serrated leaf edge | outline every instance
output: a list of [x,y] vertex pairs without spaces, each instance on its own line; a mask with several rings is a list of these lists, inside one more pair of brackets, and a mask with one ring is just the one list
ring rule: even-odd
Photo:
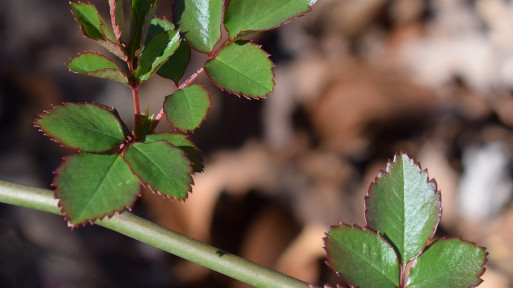
[[[364,217],[367,224],[363,227],[368,227],[368,222],[367,213],[368,209],[367,204],[367,199],[371,197],[371,187],[377,184],[378,179],[384,174],[389,174],[390,171],[388,171],[389,167],[396,162],[399,155],[403,155],[403,157],[407,157],[407,159],[419,168],[421,174],[426,173],[427,183],[431,183],[435,185],[435,194],[437,194],[439,199],[438,204],[439,212],[437,216],[437,221],[430,236],[424,244],[424,248],[416,255],[407,261],[408,262],[416,259],[419,255],[423,253],[428,246],[429,241],[432,239],[436,232],[440,223],[443,211],[441,195],[441,191],[438,187],[437,181],[433,178],[429,179],[428,169],[422,169],[421,164],[417,162],[405,152],[401,151],[393,155],[393,159],[388,159],[385,170],[379,168],[378,174],[371,183],[365,196],[364,197]],[[393,244],[392,246],[397,255],[399,251],[395,251],[395,247]],[[392,243],[388,239],[387,240],[391,245]]]
[[43,119],[49,113],[57,108],[57,106],[79,105],[94,105],[99,107],[104,110],[105,110],[113,115],[120,126],[123,128],[123,124],[120,119],[116,116],[116,114],[106,108],[114,109],[113,107],[107,106],[99,103],[93,102],[81,102],[77,103],[71,102],[62,102],[60,105],[50,104],[50,109],[46,110],[46,109],[38,115],[33,122],[34,127],[38,129],[38,131],[43,133],[43,135],[47,137],[52,141],[58,143],[60,147],[65,148],[72,149],[78,153],[85,152],[95,154],[99,154],[111,151],[116,148],[115,147],[108,150],[102,151],[91,151],[83,150],[78,148],[72,147],[63,143],[56,139],[54,135],[45,131],[37,122],[39,119]]
[[[103,33],[104,32],[100,29],[104,38],[104,39],[97,38],[99,39],[97,39],[87,36],[80,21],[77,19],[73,12],[73,5],[71,4],[82,5],[89,5],[93,6],[96,10],[96,12],[100,20],[102,20],[102,18],[98,11],[98,9],[89,1],[79,1],[77,2],[69,2],[72,7],[71,9],[71,13],[73,17],[78,23],[84,37],[98,42],[101,46],[100,41],[109,42],[113,43],[114,44],[119,47],[120,52],[124,53],[122,54],[124,55],[118,55],[108,49],[107,50],[115,55],[124,61],[128,60],[128,56],[126,52],[119,42],[118,43],[114,42],[109,39],[107,39]],[[106,24],[105,21],[100,21],[100,27],[101,27]],[[115,37],[116,37],[115,33],[113,32]]]
[[[109,80],[124,84],[129,85],[129,81],[128,77],[124,71],[121,68],[118,63],[117,63],[108,57],[100,53],[99,53],[92,51],[85,51],[83,52],[79,52],[78,51],[77,56],[68,58],[69,61],[65,64],[69,71],[73,73],[92,77],[100,78],[105,80]],[[74,59],[86,54],[94,54],[102,57],[105,58],[117,66],[119,72],[125,77],[127,83],[123,82],[119,82],[113,79],[109,79],[96,76],[92,75],[89,74],[91,73],[83,72],[79,72],[73,71],[71,67],[69,67],[69,65],[73,60]],[[116,71],[116,69],[110,68],[105,68],[103,69],[95,70],[90,72],[102,71],[106,71],[111,70]],[[109,40],[104,40],[107,41],[111,41]]]
[[[177,89],[173,94],[180,90],[183,90],[189,87],[196,85],[200,86],[207,94],[210,104],[207,108],[205,115],[199,125],[192,129],[186,130],[188,129],[183,129],[175,127],[172,122],[168,118],[164,108],[163,108],[166,120],[173,128],[174,129],[183,132],[183,133],[192,132],[200,127],[206,119],[208,113],[212,106],[212,100],[209,92],[204,85],[200,84],[194,84],[181,89]],[[163,107],[165,107],[168,99],[172,94],[166,96],[164,101],[163,103]],[[166,133],[161,133],[164,134]]]
[[[364,231],[366,230],[377,235],[389,245],[393,250],[396,255],[397,259],[398,269],[400,264],[398,256],[393,246],[388,239],[385,238],[379,231],[375,231],[367,226],[360,227],[360,226],[353,223],[351,225],[340,222],[339,225],[331,225],[328,232],[325,232],[325,237],[323,237],[324,249],[327,259],[324,263],[333,271],[334,271],[339,278],[341,280],[348,286],[354,288],[355,286],[341,275],[341,273],[335,268],[329,264],[333,259],[328,251],[328,234],[334,229],[338,229],[344,226],[351,228],[355,228]],[[339,287],[338,283],[336,287]]]
[[54,177],[50,186],[55,187],[54,192],[54,198],[58,200],[58,206],[60,209],[60,214],[64,216],[64,220],[67,221],[68,227],[72,230],[81,226],[84,227],[88,224],[93,225],[95,221],[101,220],[105,218],[112,218],[116,213],[120,214],[127,210],[131,211],[135,203],[142,195],[141,188],[142,188],[141,181],[139,184],[139,192],[134,198],[131,204],[125,206],[121,209],[115,209],[109,213],[105,213],[101,216],[90,218],[76,224],[72,224],[69,215],[69,211],[64,208],[62,204],[63,200],[62,198],[58,197],[59,186],[54,183],[59,175],[57,171],[64,165],[68,157],[71,157],[80,153],[81,152],[77,152],[68,155],[62,158],[62,162],[57,169],[53,171]]
[[[166,134],[179,135],[183,135],[193,148],[197,150],[201,155],[201,149],[198,148],[196,144],[189,140],[189,135],[184,133],[174,132],[167,132],[165,133],[156,133],[154,134],[162,135]],[[194,171],[192,168],[193,172],[191,175],[193,175],[197,172],[203,172],[204,170],[204,160],[202,156],[201,158],[200,157],[201,161],[199,164],[201,164],[202,168],[198,171]],[[182,150],[187,157],[191,163],[191,167],[194,168],[194,164],[192,162],[189,157],[190,155],[185,151],[179,147],[177,146],[174,147],[176,147]],[[152,142],[161,141],[165,141],[169,143],[169,144],[175,146],[168,141],[163,139],[162,139],[158,140]]]
[[[142,186],[147,188],[153,193],[160,196],[165,199],[174,200],[185,202],[190,194],[192,194],[192,188],[194,185],[194,180],[192,176],[195,174],[192,163],[188,157],[186,157],[189,161],[188,165],[190,169],[191,173],[187,173],[191,181],[190,180],[189,188],[186,192],[185,197],[181,199],[173,196],[165,195],[158,190],[154,189],[150,184],[142,180],[139,175],[135,172],[130,164],[126,159],[124,155],[125,149],[121,154],[123,159],[127,164],[132,172],[139,180]],[[164,142],[168,145],[180,150],[184,155],[188,155],[184,150],[178,147],[173,145],[165,140],[158,140],[150,143],[160,142]],[[144,143],[142,142],[133,142],[136,143]],[[131,145],[128,145],[127,147],[127,148]]]
[[[484,253],[484,261],[479,265],[482,269],[481,273],[474,276],[480,281],[477,285],[467,288],[471,288],[479,286],[484,280],[480,277],[486,272],[486,268],[485,266],[488,260],[489,251],[488,253],[485,247],[477,245],[477,243],[471,241],[467,241],[463,239],[460,237],[442,237],[427,245],[426,245],[422,252],[413,259],[411,260],[417,260],[418,258],[424,251],[437,242],[441,240],[452,240],[456,239],[468,244],[470,244],[475,248],[482,249]],[[413,262],[412,265],[414,264]]]
[[[262,45],[253,43],[252,41],[241,41],[257,47],[266,54],[267,60],[272,64],[270,69],[273,76],[271,80],[273,83],[272,91],[262,96],[258,96],[252,97],[246,94],[229,90],[222,87],[212,79],[208,73],[207,69],[205,69],[205,73],[207,77],[210,81],[212,83],[222,91],[225,91],[231,94],[233,94],[239,97],[243,97],[249,100],[256,100],[267,99],[268,95],[274,93],[276,85],[274,69],[276,67],[274,63],[270,58],[271,55],[267,53],[263,48],[262,50]],[[225,46],[222,47],[205,62],[205,64],[210,61],[215,59],[215,58],[219,53]],[[234,42],[230,42],[227,46],[233,44],[237,42],[242,42],[240,41],[236,41]]]
[[[312,6],[318,1],[316,0],[309,2],[309,10],[305,11],[298,15],[294,16],[279,24],[273,27],[267,29],[259,30],[243,30],[238,33],[232,37],[229,37],[229,33],[228,29],[225,28],[227,31],[229,39],[236,41],[242,39],[246,37],[238,38],[241,34],[243,34],[249,32],[254,32],[256,33],[265,31],[269,31],[280,27],[281,26],[286,24],[295,19],[303,16],[307,13],[311,12],[313,10]],[[226,12],[227,7],[231,4],[231,0],[227,0],[227,3],[224,5],[223,10],[222,24],[224,27],[224,16]]]

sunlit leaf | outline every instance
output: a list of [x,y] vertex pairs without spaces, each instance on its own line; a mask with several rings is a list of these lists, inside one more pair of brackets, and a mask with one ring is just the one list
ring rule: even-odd
[[56,171],[56,176],[53,184],[56,186],[56,197],[60,200],[59,204],[63,211],[65,216],[72,225],[77,225],[82,224],[103,218],[105,216],[111,216],[116,212],[121,212],[127,208],[131,207],[140,192],[140,183],[138,178],[133,174],[124,160],[118,154],[105,154],[79,153],[66,158],[63,163]]
[[200,85],[196,84],[187,87],[183,89],[177,90],[171,95],[167,96],[164,102],[164,110],[166,114],[167,120],[171,123],[173,127],[181,130],[182,131],[190,131],[198,128],[206,116],[211,104],[210,98],[207,90]]
[[220,28],[223,10],[223,0],[176,0],[174,8],[174,16],[182,33],[192,47],[202,52],[210,53],[213,49],[215,45],[219,40],[221,36],[221,28]]
[[326,252],[328,256],[328,264],[333,269],[344,279],[357,287],[364,288],[394,288],[398,287],[400,275],[397,256],[392,247],[384,238],[372,231],[355,226],[343,225],[339,227],[332,227],[325,238]]
[[193,142],[188,139],[187,135],[179,133],[162,133],[158,134],[150,134],[145,137],[145,143],[149,143],[162,140],[168,141],[171,144],[181,149],[186,153],[188,158],[192,162],[194,171],[199,172],[203,171],[203,162],[201,154],[199,150]]
[[66,64],[70,69],[71,71],[82,74],[101,78],[116,81],[124,84],[128,84],[128,80],[127,76],[123,73],[118,65],[111,60],[106,57],[102,55],[90,52],[81,54],[74,58],[72,58],[70,62]]
[[247,36],[240,34],[245,32],[266,30],[274,28],[294,17],[299,16],[309,11],[312,4],[312,0],[260,0],[256,1],[252,0],[230,0],[225,11],[224,22],[225,27],[229,34],[229,38],[243,38],[238,36]]
[[371,184],[368,195],[365,200],[367,224],[370,228],[383,234],[397,250],[401,263],[405,264],[419,254],[434,233],[441,217],[441,205],[440,194],[434,181],[429,181],[427,171],[423,171],[405,153],[395,155],[393,162],[388,163],[385,172],[380,172],[375,183]]
[[223,48],[216,57],[205,64],[205,69],[209,77],[221,88],[230,92],[248,97],[255,98],[264,97],[273,91],[274,85],[274,75],[272,71],[273,64],[268,58],[268,54],[258,46],[248,42],[236,42]]
[[145,47],[139,60],[139,65],[134,73],[135,78],[139,82],[149,79],[174,52],[178,47],[180,40],[178,31],[164,31],[166,32],[157,33],[148,43]]
[[54,140],[69,147],[85,151],[98,152],[111,150],[121,144],[125,138],[123,126],[115,114],[100,106],[95,104],[81,104],[67,103],[64,105],[58,105],[53,109],[37,118],[35,123],[41,128],[43,132]]
[[189,191],[191,191],[192,178],[190,174],[193,173],[191,163],[182,150],[172,145],[166,141],[158,141],[149,143],[134,143],[125,151],[124,156],[134,173],[140,178],[142,182],[149,186],[152,190],[170,198],[185,199]]
[[431,245],[417,258],[412,266],[406,287],[411,288],[424,288],[441,287],[462,288],[475,287],[483,281],[479,278],[484,272],[484,265],[486,258],[486,253],[484,249],[476,246],[474,244],[457,239],[443,239],[437,241]]

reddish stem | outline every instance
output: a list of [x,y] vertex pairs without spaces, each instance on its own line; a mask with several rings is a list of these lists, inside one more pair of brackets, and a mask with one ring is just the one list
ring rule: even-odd
[[135,129],[139,126],[140,122],[140,115],[141,113],[139,95],[139,85],[133,85],[135,86],[131,86],[133,97],[134,107],[135,121],[135,125],[134,129]]
[[399,288],[404,288],[406,283],[406,272],[405,274],[406,265],[400,264],[400,279]]
[[193,74],[176,89],[181,90],[189,86],[204,70],[204,65],[203,65]]

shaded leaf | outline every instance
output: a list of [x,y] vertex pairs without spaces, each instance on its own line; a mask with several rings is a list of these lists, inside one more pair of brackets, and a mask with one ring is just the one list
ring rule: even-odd
[[189,62],[191,57],[191,49],[189,45],[185,40],[181,40],[178,48],[159,69],[156,74],[174,81],[177,86],[184,73]]
[[251,0],[230,0],[227,6],[224,17],[224,25],[229,34],[229,38],[233,39],[240,35],[244,37],[241,33],[249,31],[258,31],[272,29],[289,20],[294,17],[299,16],[309,11],[313,1],[309,0],[261,0],[257,1]]
[[203,171],[203,160],[200,152],[198,148],[188,139],[187,135],[179,133],[163,133],[159,134],[153,134],[147,135],[144,142],[147,143],[163,140],[167,141],[171,144],[183,150],[193,165],[193,169],[195,172],[199,172]]
[[113,27],[113,31],[115,36],[119,43],[121,41],[125,34],[125,27],[124,16],[123,1],[121,0],[109,0],[110,12],[111,18],[111,22]]
[[150,78],[178,47],[180,40],[178,31],[166,31],[156,34],[148,43],[141,54],[139,61],[139,65],[134,73],[135,78],[139,83]]
[[118,65],[111,60],[106,57],[102,55],[90,52],[87,52],[76,57],[72,58],[70,62],[66,64],[72,72],[78,73],[110,80],[113,80],[124,84],[128,84],[128,80],[127,76],[123,73]]
[[145,41],[145,45],[147,45],[150,40],[158,33],[173,30],[175,30],[175,25],[168,21],[168,20],[156,17],[151,20],[149,28],[146,37]]
[[431,245],[417,258],[412,266],[406,288],[422,288],[441,287],[462,288],[475,287],[483,281],[479,278],[484,272],[484,264],[486,260],[486,253],[484,249],[476,246],[474,244],[457,239],[442,239],[435,242]]
[[138,178],[133,174],[124,160],[118,154],[103,154],[79,153],[66,158],[62,165],[56,171],[56,176],[53,184],[56,186],[55,196],[61,200],[59,204],[63,211],[65,216],[72,225],[77,225],[103,218],[105,216],[111,216],[116,212],[121,212],[127,208],[131,207],[140,192],[140,183]]
[[191,190],[192,178],[190,174],[193,172],[190,161],[182,150],[176,147],[171,145],[166,141],[159,141],[150,143],[134,143],[125,151],[124,156],[134,173],[146,184],[154,191],[171,198],[184,199],[187,197],[187,193]]
[[99,14],[95,6],[89,3],[80,2],[78,3],[71,3],[73,15],[80,24],[84,35],[94,40],[121,59],[126,60],[127,56],[123,48],[118,41],[118,40],[110,28]]
[[167,120],[171,123],[173,127],[182,131],[190,131],[198,128],[207,115],[208,110],[211,106],[210,98],[207,90],[200,85],[196,84],[180,90],[176,90],[172,95],[167,96],[164,102],[164,111],[166,114]]
[[145,30],[146,32],[155,13],[159,0],[132,0],[131,4],[130,21],[130,37],[128,46],[127,50],[130,59],[132,59],[140,48],[146,39]]
[[434,181],[428,181],[428,174],[417,165],[405,153],[395,155],[393,162],[387,163],[386,172],[380,172],[375,182],[371,184],[368,194],[365,199],[367,223],[369,228],[380,232],[397,250],[401,263],[405,264],[419,254],[434,233],[441,217],[441,205],[440,194]]
[[214,47],[221,37],[221,28],[220,28],[223,10],[223,0],[176,0],[174,8],[174,18],[184,36],[193,48],[199,51],[208,53],[212,52]]
[[264,97],[273,91],[274,85],[274,75],[272,71],[273,64],[268,58],[268,54],[258,46],[248,42],[236,42],[225,47],[216,55],[214,59],[208,61],[205,65],[205,69],[209,77],[221,88],[233,93],[254,98]]
[[338,273],[346,281],[357,287],[364,288],[373,288],[377,287],[384,288],[393,288],[398,287],[400,275],[398,259],[391,245],[379,235],[372,231],[355,226],[343,225],[339,227],[334,227],[329,231],[325,240],[325,247],[328,258],[328,265]]
[[35,122],[42,130],[46,134],[54,140],[69,147],[85,151],[94,152],[99,152],[111,150],[119,145],[123,142],[125,137],[123,127],[117,117],[111,112],[95,104],[83,104],[65,103],[67,104],[55,106],[54,109],[39,117]]

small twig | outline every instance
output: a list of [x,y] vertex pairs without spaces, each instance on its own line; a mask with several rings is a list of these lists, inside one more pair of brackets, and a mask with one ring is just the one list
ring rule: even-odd
[[[204,243],[158,225],[127,212],[99,221],[94,222],[99,225],[183,258],[256,287],[285,287],[310,288],[310,284],[247,260]],[[0,202],[30,208],[55,214],[59,214],[58,200],[54,199],[53,191],[16,184],[0,180]]]

